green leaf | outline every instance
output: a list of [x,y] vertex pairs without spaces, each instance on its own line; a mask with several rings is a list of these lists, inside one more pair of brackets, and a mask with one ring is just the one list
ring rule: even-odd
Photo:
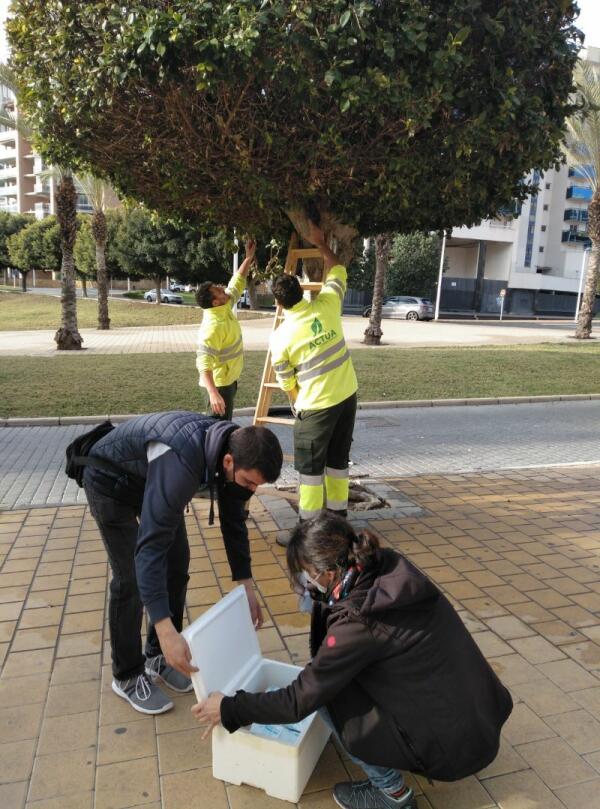
[[345,27],[349,21],[351,16],[351,11],[347,8],[342,14],[340,18],[340,27]]

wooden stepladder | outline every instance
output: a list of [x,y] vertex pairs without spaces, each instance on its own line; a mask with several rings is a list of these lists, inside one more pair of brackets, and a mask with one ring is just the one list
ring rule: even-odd
[[[270,416],[269,411],[274,391],[279,389],[271,360],[271,353],[269,348],[265,361],[254,418],[253,424],[279,424],[293,426],[294,418]],[[299,260],[307,259],[321,259],[322,255],[318,248],[298,248],[298,239],[295,232],[291,237],[283,273],[295,275]],[[315,282],[303,281],[299,284],[304,291],[316,292],[322,288],[323,281]],[[282,305],[277,305],[273,323],[272,332],[276,330],[284,319],[284,311]]]

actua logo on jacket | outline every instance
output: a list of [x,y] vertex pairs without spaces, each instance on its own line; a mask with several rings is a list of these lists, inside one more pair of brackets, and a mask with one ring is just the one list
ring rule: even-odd
[[314,338],[309,343],[309,348],[314,349],[327,343],[337,336],[337,333],[332,329],[324,333],[322,324],[318,317],[315,317],[311,325],[311,330]]

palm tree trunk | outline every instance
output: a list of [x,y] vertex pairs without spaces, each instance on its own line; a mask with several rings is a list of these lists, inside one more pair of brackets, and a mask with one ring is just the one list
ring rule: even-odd
[[159,305],[161,304],[161,287],[162,277],[158,274],[156,277],[155,275],[156,293],[156,304]]
[[62,254],[61,273],[62,282],[61,299],[61,325],[54,337],[58,350],[81,350],[83,340],[78,330],[76,300],[75,271],[73,252],[77,229],[76,208],[76,193],[72,177],[68,175],[63,175],[58,188],[56,196],[57,218],[60,230]]
[[247,282],[247,286],[250,309],[253,310],[258,310],[258,298],[256,286],[256,281],[251,272],[248,278]]
[[27,292],[27,271],[22,271],[21,274],[21,282],[22,292],[25,293]]
[[588,259],[586,280],[579,313],[575,335],[576,339],[590,339],[600,272],[600,187],[595,191],[588,209],[588,232],[592,241],[592,248]]
[[96,210],[93,215],[92,220],[92,232],[95,240],[96,254],[97,287],[98,301],[98,329],[107,331],[110,327],[110,322],[108,306],[108,277],[106,265],[106,254],[107,228],[106,217],[103,210]]
[[380,234],[375,238],[376,258],[376,268],[375,272],[373,297],[369,325],[364,333],[365,337],[363,342],[368,345],[380,345],[381,338],[383,334],[381,327],[383,296],[386,276],[388,268],[392,240],[390,234]]

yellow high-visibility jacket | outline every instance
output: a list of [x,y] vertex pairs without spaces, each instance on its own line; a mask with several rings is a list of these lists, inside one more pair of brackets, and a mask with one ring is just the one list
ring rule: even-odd
[[243,348],[240,324],[232,310],[233,306],[238,300],[246,285],[246,278],[235,272],[227,287],[230,298],[228,302],[220,306],[203,310],[203,316],[199,331],[196,365],[199,373],[208,370],[212,371],[215,384],[219,388],[231,384],[240,377],[243,367]]
[[346,346],[342,329],[341,313],[347,278],[346,268],[337,264],[330,271],[321,291],[314,301],[303,300],[285,312],[285,320],[272,334],[270,346],[272,362],[279,386],[285,391],[298,387],[297,410],[321,410],[335,405],[351,396],[358,389],[357,380],[350,355]]

